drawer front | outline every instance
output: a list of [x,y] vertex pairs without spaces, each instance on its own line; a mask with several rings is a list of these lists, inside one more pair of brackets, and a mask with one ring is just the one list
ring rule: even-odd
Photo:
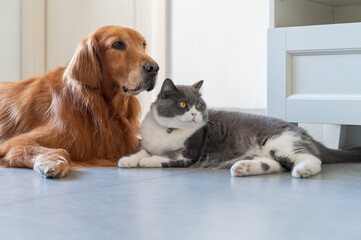
[[268,88],[267,115],[280,118],[292,122],[326,123],[361,125],[361,24],[344,24],[287,28],[269,29],[268,36]]

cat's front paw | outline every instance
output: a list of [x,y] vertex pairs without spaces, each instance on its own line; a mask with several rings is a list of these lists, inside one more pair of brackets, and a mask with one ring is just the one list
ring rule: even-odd
[[244,161],[239,161],[233,164],[233,165],[230,170],[231,171],[231,175],[235,177],[247,176],[250,175],[249,168],[250,170],[250,165],[251,163],[247,160],[242,160]]
[[166,157],[157,156],[153,156],[151,157],[147,157],[140,160],[139,165],[140,167],[149,168],[158,168],[162,167],[162,163],[169,162],[169,159],[165,158]]
[[124,157],[119,160],[118,162],[118,166],[121,168],[134,168],[138,166],[140,160],[136,155],[132,155],[130,156]]
[[150,155],[146,150],[142,149],[140,151],[132,155],[121,158],[118,162],[118,166],[121,168],[134,168],[138,166],[139,162],[142,158],[149,157]]

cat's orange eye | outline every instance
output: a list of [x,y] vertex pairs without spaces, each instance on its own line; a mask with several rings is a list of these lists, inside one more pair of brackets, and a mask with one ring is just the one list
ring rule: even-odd
[[183,101],[179,103],[179,106],[182,108],[186,108],[187,105],[185,101],[184,103]]
[[196,105],[196,109],[200,109],[202,105],[203,104],[199,103]]

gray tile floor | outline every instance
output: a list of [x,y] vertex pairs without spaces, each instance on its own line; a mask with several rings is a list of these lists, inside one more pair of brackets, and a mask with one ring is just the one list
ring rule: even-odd
[[0,239],[137,239],[263,239],[328,239],[361,239],[361,164],[324,165],[323,173],[310,179],[294,179],[287,173],[240,178],[232,178],[227,170],[171,169],[133,169],[101,168],[81,169],[72,171],[68,177],[60,180],[43,179],[36,172],[26,169],[0,169]]

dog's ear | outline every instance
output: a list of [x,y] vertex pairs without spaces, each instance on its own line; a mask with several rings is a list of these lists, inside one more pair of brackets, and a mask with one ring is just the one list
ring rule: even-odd
[[96,40],[93,36],[89,36],[82,41],[78,46],[74,55],[67,67],[66,73],[70,78],[88,86],[92,88],[97,88],[100,86],[100,82],[102,78],[98,56],[99,50],[98,45]]

